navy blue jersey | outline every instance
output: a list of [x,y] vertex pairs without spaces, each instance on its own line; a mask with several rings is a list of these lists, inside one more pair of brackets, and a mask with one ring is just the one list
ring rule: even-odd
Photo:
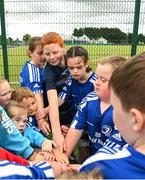
[[91,169],[99,168],[101,171],[103,175],[104,179],[145,179],[145,155],[137,151],[131,146],[130,146],[120,150],[115,148],[104,147],[100,149],[97,153],[89,158],[84,162],[80,168],[80,171],[83,172],[87,172],[93,170]]
[[0,161],[0,179],[54,179],[54,175],[53,171],[51,167],[48,163],[44,162],[41,162],[37,164],[30,166],[25,166],[11,162],[7,161],[2,160],[4,161]]
[[86,130],[88,134],[90,143],[90,153],[93,154],[99,150],[103,145],[106,140],[110,135],[110,134],[114,128],[114,126],[112,114],[112,106],[108,107],[101,115],[100,104],[100,98],[97,96],[95,91],[94,91],[90,93],[83,99],[78,108],[78,110],[71,125],[71,128]]
[[[46,92],[53,89],[57,90],[58,95],[59,94],[64,86],[65,84],[65,82],[70,73],[69,72],[67,68],[57,67],[59,66],[54,66],[48,63],[47,64],[44,69],[45,82],[45,86]],[[59,107],[60,123],[63,124],[70,124],[74,116],[74,113],[71,100],[67,100],[63,105]],[[46,97],[44,99],[45,106],[48,106],[48,103],[46,93],[45,95]]]
[[26,62],[24,65],[20,74],[20,81],[19,79],[21,86],[23,86],[27,87],[31,89],[33,93],[42,93],[43,95],[44,83],[44,72],[43,67],[38,67],[33,64],[29,63],[31,62]]
[[87,81],[85,83],[81,83],[77,80],[75,80],[71,77],[73,76],[69,76],[66,82],[66,84],[59,95],[59,97],[65,101],[68,99],[71,99],[73,103],[74,106],[77,107],[83,98],[89,93],[93,91],[94,91],[94,85],[96,78],[96,74],[93,72],[91,72],[89,77]]

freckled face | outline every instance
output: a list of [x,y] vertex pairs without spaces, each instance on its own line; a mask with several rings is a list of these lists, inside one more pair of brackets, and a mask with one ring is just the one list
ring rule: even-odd
[[64,52],[65,52],[63,47],[60,47],[59,44],[51,43],[53,44],[45,45],[43,48],[43,50],[44,56],[47,62],[49,62],[51,65],[56,66],[60,64],[61,64],[61,62],[64,58]]

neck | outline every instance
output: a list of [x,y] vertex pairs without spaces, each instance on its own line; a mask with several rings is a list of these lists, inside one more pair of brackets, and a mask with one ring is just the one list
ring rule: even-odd
[[110,105],[110,102],[107,102],[101,101],[100,105],[101,113],[103,113],[109,106],[110,108],[111,103]]
[[88,79],[90,75],[90,72],[86,72],[83,76],[79,81],[81,83],[85,83]]

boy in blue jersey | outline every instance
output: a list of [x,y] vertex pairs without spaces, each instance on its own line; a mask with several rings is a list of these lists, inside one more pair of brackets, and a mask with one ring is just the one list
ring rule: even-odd
[[[41,37],[32,37],[29,43],[29,56],[30,60],[27,61],[24,65],[20,74],[20,82],[21,86],[27,87],[31,89],[34,94],[38,105],[39,111],[43,112],[45,111],[44,106],[43,100],[44,86],[44,71],[43,66],[45,62],[45,60],[43,56],[43,52],[40,43],[41,45]],[[48,134],[50,130],[48,122],[46,122],[44,117],[38,120],[38,122],[39,127],[40,127],[45,134]]]
[[103,174],[105,179],[145,179],[145,118],[145,77],[145,52],[132,58],[126,63],[122,66],[116,69],[113,74],[111,78],[109,83],[111,94],[111,103],[113,107],[113,119],[116,126],[120,132],[122,136],[126,141],[129,145],[128,147],[121,150],[116,149],[107,147],[102,148],[98,153],[86,160],[83,164],[80,169],[81,172],[86,172],[90,171],[95,168],[100,168]]
[[78,108],[77,114],[76,114],[68,132],[66,136],[67,151],[67,155],[70,156],[71,153],[82,135],[83,131],[86,130],[88,134],[89,138],[90,148],[90,154],[93,154],[99,150],[103,145],[106,140],[110,135],[114,128],[114,126],[112,114],[112,109],[113,109],[110,102],[110,92],[108,87],[108,83],[113,71],[119,66],[125,62],[125,60],[123,57],[115,56],[108,56],[110,57],[105,57],[101,59],[97,66],[96,71],[96,76],[95,91],[92,92],[87,95],[81,102]]

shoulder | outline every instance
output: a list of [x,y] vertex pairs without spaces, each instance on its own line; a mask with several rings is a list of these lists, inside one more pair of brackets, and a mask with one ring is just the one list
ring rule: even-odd
[[104,147],[102,148],[94,155],[89,158],[81,165],[80,170],[80,171],[84,169],[85,169],[85,167],[89,168],[90,165],[90,167],[92,166],[97,167],[98,162],[99,163],[104,163],[102,162],[107,161],[113,163],[114,160],[119,159],[123,159],[128,157],[132,155],[131,154],[130,151],[126,148],[124,148],[121,150],[113,148],[108,147]]

